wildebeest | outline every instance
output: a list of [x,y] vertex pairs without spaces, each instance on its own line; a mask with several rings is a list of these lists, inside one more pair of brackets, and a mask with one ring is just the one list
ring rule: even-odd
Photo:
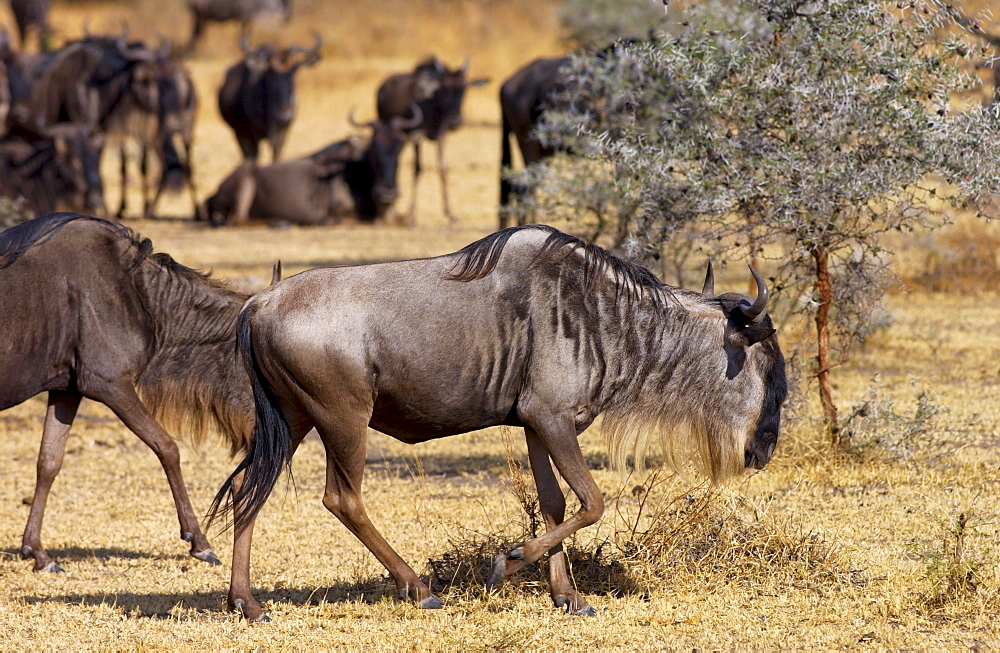
[[[675,458],[688,448],[699,452],[708,472],[717,482],[767,464],[777,443],[781,408],[786,392],[784,361],[766,307],[768,289],[756,271],[757,298],[731,293],[715,296],[710,281],[702,294],[661,284],[651,272],[547,226],[503,229],[450,255],[429,259],[311,270],[286,279],[249,300],[239,317],[237,341],[251,376],[257,416],[254,440],[247,455],[217,495],[211,513],[214,519],[233,509],[236,535],[229,602],[252,620],[265,616],[249,589],[249,551],[255,518],[308,429],[316,426],[328,455],[324,504],[389,569],[399,593],[428,609],[442,604],[370,523],[360,496],[368,426],[411,444],[496,425],[523,426],[547,532],[496,557],[489,582],[493,586],[550,551],[550,592],[555,605],[580,615],[594,612],[570,582],[560,542],[601,517],[604,501],[587,468],[576,437],[603,413],[603,431],[614,461],[639,456],[649,428],[661,428],[665,450]],[[565,502],[552,465],[579,498],[580,510],[564,522]]]
[[190,555],[207,562],[218,563],[191,506],[181,474],[178,447],[160,424],[181,428],[196,443],[210,428],[222,434],[234,453],[245,448],[254,423],[249,381],[234,349],[236,317],[247,296],[173,261],[167,254],[153,253],[151,243],[118,224],[70,212],[41,217],[18,225],[0,234],[0,332],[4,333],[0,356],[0,411],[45,391],[50,394],[37,467],[37,483],[21,548],[22,556],[33,558],[35,571],[60,571],[41,543],[41,525],[48,492],[61,466],[69,431],[82,396],[107,405],[157,456],[165,470],[179,518],[182,539],[191,543]]
[[241,25],[241,33],[245,36],[248,31],[249,24],[259,16],[269,13],[277,14],[287,21],[291,12],[291,0],[186,0],[193,17],[192,35],[187,47],[189,52],[193,50],[202,34],[206,23],[213,22],[240,21]]
[[405,129],[422,118],[418,108],[413,118],[378,120],[363,124],[356,123],[351,114],[350,121],[354,126],[372,128],[372,136],[366,143],[354,138],[338,141],[310,155],[261,167],[250,161],[245,161],[221,183],[215,194],[206,201],[205,213],[213,224],[243,224],[250,218],[291,222],[299,224],[318,224],[349,217],[367,221],[384,217],[398,195],[396,176],[399,153],[406,141]]
[[323,38],[314,31],[315,45],[311,48],[296,46],[280,48],[265,43],[254,50],[249,49],[245,38],[240,39],[240,46],[246,57],[228,69],[218,95],[218,106],[223,119],[233,129],[244,159],[257,160],[260,141],[267,139],[271,146],[273,162],[279,159],[288,129],[296,114],[295,75],[301,66],[311,66],[319,61]]
[[26,50],[29,31],[34,30],[37,34],[40,52],[48,50],[51,27],[48,23],[48,16],[51,0],[11,0],[11,9],[18,30],[21,50]]
[[27,209],[37,215],[59,210],[75,210],[101,215],[106,214],[102,182],[99,172],[99,163],[101,136],[92,132],[88,127],[69,123],[63,123],[31,130],[21,126],[14,126],[0,141],[0,195],[13,199],[23,198]]
[[523,161],[526,167],[552,156],[555,150],[551,145],[544,144],[537,138],[536,129],[545,110],[555,105],[557,94],[565,89],[565,70],[572,60],[568,57],[537,59],[525,65],[504,82],[500,91],[502,130],[502,149],[500,191],[500,228],[506,227],[509,220],[512,195],[524,192],[515,188],[507,177],[512,165],[512,157],[510,139],[512,135],[516,138]]
[[407,216],[410,224],[415,220],[417,180],[420,174],[420,141],[423,136],[436,142],[444,214],[452,221],[456,220],[450,209],[447,192],[446,169],[444,158],[444,142],[447,132],[457,129],[462,123],[461,110],[465,92],[468,87],[480,86],[488,82],[486,78],[466,80],[469,63],[468,58],[460,69],[449,69],[435,56],[418,65],[413,72],[392,75],[382,82],[377,91],[377,112],[380,119],[387,120],[397,117],[413,117],[412,105],[419,106],[423,116],[423,122],[411,129],[414,148],[414,172],[413,195]]

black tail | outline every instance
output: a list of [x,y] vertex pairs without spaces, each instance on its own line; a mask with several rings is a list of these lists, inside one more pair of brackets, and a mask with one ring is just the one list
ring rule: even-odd
[[[253,440],[244,459],[237,467],[217,493],[209,512],[208,521],[209,525],[221,518],[227,520],[225,526],[234,525],[237,535],[247,528],[262,508],[273,489],[283,469],[290,468],[292,450],[290,430],[278,407],[274,396],[258,365],[252,348],[250,322],[255,308],[247,307],[238,316],[238,347],[250,376],[256,411],[256,426]],[[244,476],[238,489],[234,492],[234,480],[243,471]]]
[[501,230],[507,226],[509,219],[509,212],[510,196],[512,192],[512,185],[507,176],[510,172],[512,162],[511,143],[512,129],[505,111],[502,107],[502,154],[500,176],[500,198],[499,217]]

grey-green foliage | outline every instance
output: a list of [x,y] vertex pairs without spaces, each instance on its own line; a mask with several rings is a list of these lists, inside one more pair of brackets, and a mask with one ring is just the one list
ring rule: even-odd
[[646,36],[650,28],[662,22],[665,13],[662,0],[565,0],[560,10],[560,18],[567,32],[566,38],[572,45],[586,49],[601,48],[614,41],[625,38],[642,38]]
[[680,24],[655,42],[631,47],[602,60],[587,54],[575,58],[566,110],[549,112],[540,130],[544,137],[572,149],[525,176],[539,189],[536,210],[556,210],[584,221],[621,221],[620,243],[628,256],[642,259],[669,253],[671,242],[684,243],[685,250],[743,262],[750,256],[773,259],[765,267],[794,309],[815,310],[813,250],[821,247],[830,258],[835,299],[831,316],[840,345],[865,337],[867,317],[881,294],[891,253],[882,250],[881,234],[939,222],[941,206],[975,201],[1000,188],[1000,127],[996,113],[982,108],[953,106],[953,94],[967,89],[977,81],[962,70],[961,63],[982,54],[960,40],[939,41],[936,36],[949,21],[943,4],[930,0],[886,4],[869,0],[749,0],[725,3],[709,1],[694,5]]

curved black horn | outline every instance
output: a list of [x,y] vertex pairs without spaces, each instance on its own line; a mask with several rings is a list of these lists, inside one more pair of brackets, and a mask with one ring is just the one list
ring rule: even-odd
[[348,120],[349,124],[354,127],[358,128],[362,128],[373,127],[376,121],[365,123],[361,123],[357,122],[354,116],[356,107],[352,107],[349,111]]
[[744,308],[741,302],[740,310],[746,317],[752,321],[757,319],[765,310],[768,298],[768,290],[764,280],[752,266],[747,266],[749,267],[757,287],[757,296],[752,305],[748,308]]
[[416,103],[412,103],[411,106],[412,117],[405,119],[399,117],[393,118],[393,126],[401,130],[407,130],[414,129],[422,125],[423,121],[423,114],[420,108]]
[[302,46],[292,46],[286,49],[291,54],[306,54],[306,62],[310,63],[314,63],[319,60],[319,54],[324,42],[323,38],[317,30],[313,29],[312,32],[314,40],[314,45],[310,49]]
[[157,56],[162,59],[168,59],[171,51],[171,43],[162,33],[157,30],[156,33],[160,42],[160,46],[157,52]]
[[711,298],[715,296],[714,289],[714,275],[712,262],[709,260],[707,265],[707,269],[703,287],[702,294],[707,298]]
[[255,53],[248,47],[248,34],[245,33],[241,35],[238,43],[240,50],[248,57],[252,57]]
[[137,62],[148,61],[154,58],[157,54],[147,49],[145,46],[138,48],[130,48],[124,36],[121,36],[116,39],[116,46],[120,54],[127,60]]
[[89,25],[90,21],[90,17],[88,16],[84,18],[82,26],[82,30],[85,38],[91,38],[93,35],[90,30]]

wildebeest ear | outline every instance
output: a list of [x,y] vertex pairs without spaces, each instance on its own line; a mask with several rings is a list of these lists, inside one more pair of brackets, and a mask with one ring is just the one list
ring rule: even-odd
[[279,259],[274,265],[272,269],[272,276],[270,284],[268,284],[272,286],[281,280],[282,272],[282,265]]
[[741,328],[731,324],[727,326],[724,338],[725,345],[734,348],[746,348],[751,346],[768,338],[777,331],[769,324],[755,323],[751,323]]

